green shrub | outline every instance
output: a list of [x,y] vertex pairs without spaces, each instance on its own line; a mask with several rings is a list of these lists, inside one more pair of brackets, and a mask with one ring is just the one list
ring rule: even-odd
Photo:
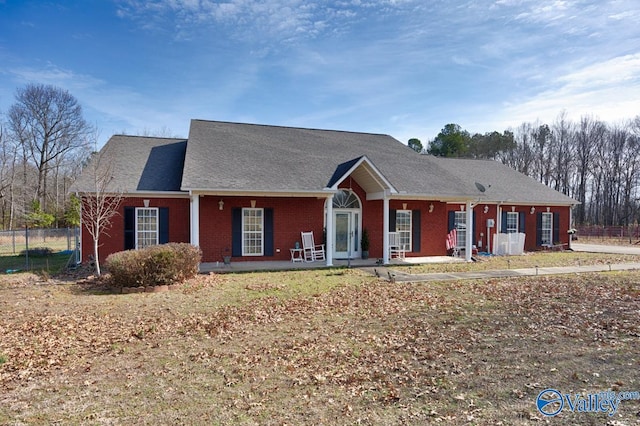
[[177,284],[195,276],[198,272],[198,268],[201,258],[201,250],[187,243],[170,243],[162,245],[151,246],[141,250],[133,250],[114,253],[107,257],[105,264],[106,269],[110,272],[112,284],[119,287],[151,286]]

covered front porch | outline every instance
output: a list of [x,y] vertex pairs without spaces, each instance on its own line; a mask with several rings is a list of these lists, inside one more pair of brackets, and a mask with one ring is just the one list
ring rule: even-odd
[[[469,225],[464,240],[465,260],[471,261],[473,225],[472,218],[474,204],[469,199],[436,197],[419,194],[399,193],[367,157],[363,156],[337,166],[327,185],[319,191],[309,192],[276,191],[254,192],[190,190],[190,242],[203,250],[204,271],[232,269],[221,261],[231,257],[236,270],[301,269],[318,266],[289,264],[294,251],[303,248],[301,233],[313,233],[314,245],[324,245],[323,267],[373,265],[380,258],[382,264],[389,264],[398,247],[406,258],[401,261],[419,263],[421,259],[432,259],[423,256],[446,254],[447,217],[453,205],[464,214]],[[361,242],[366,230],[371,247],[363,248]],[[361,263],[360,256],[368,256],[372,258]]]
[[[278,260],[274,261],[251,261],[231,262],[228,266],[221,262],[205,262],[200,264],[200,273],[235,273],[265,271],[304,270],[328,268],[325,262],[320,261],[312,262],[301,262],[281,261]],[[393,265],[410,265],[432,263],[446,263],[465,262],[464,258],[448,256],[428,256],[426,257],[411,257],[403,259],[394,258],[389,261],[386,266]],[[362,259],[338,260],[334,259],[331,267],[338,268],[350,267],[357,268],[381,266],[377,259]]]

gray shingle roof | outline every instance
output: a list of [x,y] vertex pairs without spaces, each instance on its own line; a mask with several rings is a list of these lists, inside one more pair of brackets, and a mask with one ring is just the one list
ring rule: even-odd
[[388,135],[249,124],[192,120],[187,149],[182,185],[183,189],[239,190],[268,191],[318,191],[328,186],[337,166],[354,160],[366,155],[399,192],[439,195],[468,195],[463,182],[435,162],[430,162],[405,145]]
[[[113,178],[110,184],[110,189],[127,193],[140,192],[169,191],[180,191],[187,140],[183,139],[145,137],[137,136],[113,135],[100,152],[101,158],[100,167],[112,167],[111,173]],[[88,168],[81,175],[71,188],[71,192],[91,192],[93,185],[91,180],[92,176]]]
[[[113,187],[126,192],[199,190],[212,191],[295,193],[318,192],[332,185],[364,155],[398,192],[397,197],[413,197],[448,200],[474,200],[490,202],[552,204],[571,205],[576,201],[542,184],[495,161],[438,158],[419,154],[389,135],[198,120],[192,120],[188,140],[115,135],[111,138],[101,152],[113,166]],[[74,185],[73,191],[91,191],[91,182],[85,172]],[[475,181],[482,184],[488,189],[482,194],[475,185]]]
[[[419,154],[389,135],[210,121],[192,120],[185,162],[182,189],[193,189],[290,192],[319,191],[331,185],[342,171],[366,155],[400,194],[444,199],[481,197],[486,201],[508,201],[514,203],[534,203],[576,204],[574,200],[550,188],[495,161],[447,159]],[[475,185],[475,181],[491,187],[482,195]]]
[[464,176],[465,184],[469,190],[473,190],[476,182],[482,184],[486,190],[480,200],[520,204],[537,204],[566,205],[577,204],[577,201],[499,162],[490,160],[457,159],[426,156],[458,176]]

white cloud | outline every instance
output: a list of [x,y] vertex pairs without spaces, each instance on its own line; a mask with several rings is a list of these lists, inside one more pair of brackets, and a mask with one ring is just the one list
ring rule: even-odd
[[559,78],[559,82],[564,83],[568,90],[579,90],[607,86],[623,84],[635,81],[636,83],[640,83],[640,53],[617,57],[606,61],[592,64]]
[[104,84],[104,81],[100,80],[88,75],[77,74],[71,70],[61,68],[49,62],[44,68],[18,67],[6,70],[11,79],[22,85],[35,82],[62,87],[72,92],[78,90],[82,90]]
[[533,121],[537,118],[549,122],[562,110],[566,110],[570,115],[577,117],[587,114],[592,114],[604,120],[617,120],[634,117],[640,113],[640,54],[632,54],[613,58],[600,62],[589,64],[559,77],[549,83],[546,90],[542,91],[531,98],[515,104],[507,104],[502,112],[500,122],[513,126],[526,121]]
[[151,2],[144,0],[122,0],[116,14],[123,19],[132,19],[142,22],[143,28],[161,30],[169,26],[179,28],[181,37],[190,39],[186,32],[199,32],[198,25],[213,27],[217,34],[239,40],[263,41],[272,40],[289,43],[299,40],[313,39],[323,34],[341,33],[345,27],[358,22],[363,12],[368,14],[377,9],[380,14],[390,14],[396,11],[402,11],[409,5],[416,3],[416,0],[401,0],[333,2],[293,0],[229,0],[222,2],[207,0],[162,0]]
[[[131,133],[139,133],[146,129],[155,130],[163,128],[169,128],[177,133],[187,134],[184,130],[188,124],[188,118],[180,116],[177,120],[175,112],[171,110],[171,105],[159,104],[156,99],[147,96],[131,88],[111,86],[105,81],[89,75],[75,73],[71,70],[65,69],[50,63],[43,68],[19,67],[5,70],[8,79],[15,82],[17,87],[23,87],[27,84],[35,83],[51,85],[67,90],[76,98],[83,107],[84,117],[87,121],[100,127],[101,137],[108,138],[112,134],[124,131]],[[13,103],[13,99],[3,99],[8,106]]]

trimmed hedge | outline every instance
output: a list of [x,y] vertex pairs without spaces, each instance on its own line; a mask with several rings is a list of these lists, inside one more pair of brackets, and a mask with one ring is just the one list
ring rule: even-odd
[[112,285],[119,287],[128,287],[170,285],[180,283],[195,276],[198,272],[198,267],[202,254],[199,248],[187,243],[170,243],[161,245],[152,246],[139,250],[131,250],[114,253],[108,256],[105,262],[106,269],[110,272]]

